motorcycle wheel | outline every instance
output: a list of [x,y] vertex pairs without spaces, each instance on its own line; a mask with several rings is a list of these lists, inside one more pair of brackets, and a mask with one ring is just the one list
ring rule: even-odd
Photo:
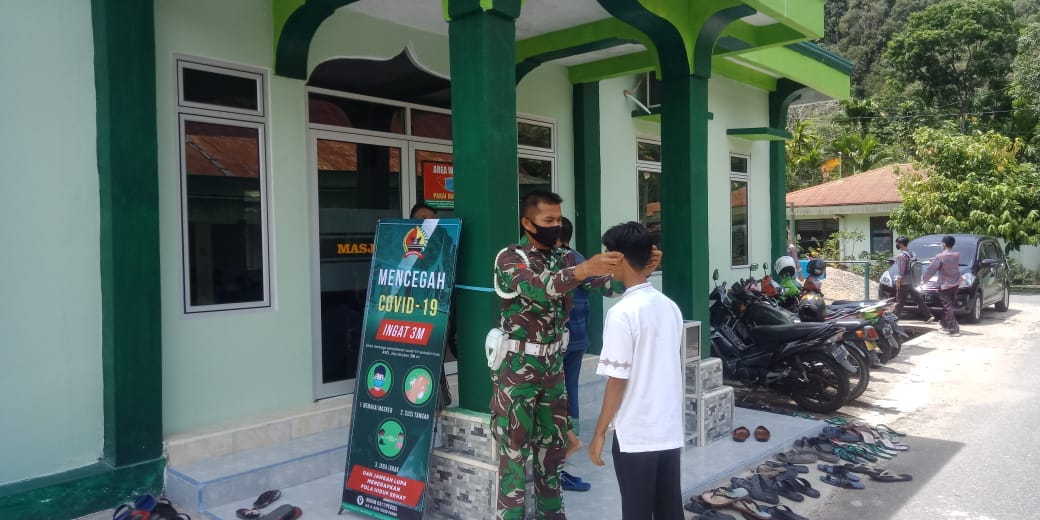
[[861,396],[865,391],[870,381],[870,364],[860,346],[852,344],[845,343],[846,350],[849,352],[849,362],[858,369],[856,374],[849,374],[849,383],[850,387],[849,392],[848,401],[854,400]]
[[886,336],[882,335],[878,338],[877,343],[881,351],[879,357],[883,364],[887,364],[892,359],[898,356],[901,350],[901,346],[899,341],[895,334],[890,335],[892,336]]
[[849,394],[849,379],[848,374],[834,358],[823,352],[808,352],[800,356],[800,366],[795,366],[790,377],[789,393],[796,403],[802,408],[809,411],[819,413],[832,413],[841,408],[847,401]]

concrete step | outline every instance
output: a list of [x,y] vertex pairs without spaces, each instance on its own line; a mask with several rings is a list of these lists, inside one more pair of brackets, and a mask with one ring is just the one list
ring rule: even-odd
[[165,495],[185,509],[205,513],[212,507],[247,499],[251,501],[263,491],[271,489],[286,489],[337,473],[342,474],[346,459],[349,428],[338,428],[272,445],[203,460],[184,465],[167,467]]

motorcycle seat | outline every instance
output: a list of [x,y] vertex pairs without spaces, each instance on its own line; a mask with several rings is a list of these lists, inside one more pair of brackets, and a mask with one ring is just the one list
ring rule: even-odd
[[785,343],[793,341],[817,336],[825,333],[826,329],[831,329],[835,326],[829,323],[803,323],[805,322],[780,325],[760,325],[755,327],[750,330],[751,336],[756,344],[770,344]]

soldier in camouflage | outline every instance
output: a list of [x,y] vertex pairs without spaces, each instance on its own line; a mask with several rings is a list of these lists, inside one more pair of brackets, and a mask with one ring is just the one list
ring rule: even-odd
[[568,408],[562,366],[566,345],[562,345],[569,308],[567,293],[580,285],[608,295],[623,288],[609,277],[620,262],[620,254],[598,254],[575,266],[565,251],[555,246],[560,231],[562,199],[554,193],[536,190],[521,200],[521,225],[525,233],[519,244],[509,245],[497,255],[494,271],[494,287],[502,300],[501,327],[508,335],[507,347],[509,351],[499,369],[492,372],[494,387],[490,406],[493,431],[499,447],[499,489],[496,518],[503,520],[519,520],[524,518],[525,486],[525,462],[533,455],[538,519],[566,519],[560,487],[560,473],[566,453],[566,432],[569,427]]

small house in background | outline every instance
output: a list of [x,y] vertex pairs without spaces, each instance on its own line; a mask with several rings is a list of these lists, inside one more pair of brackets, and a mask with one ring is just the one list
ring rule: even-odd
[[890,214],[900,207],[901,200],[897,187],[897,171],[913,169],[911,164],[894,164],[789,193],[786,197],[789,218],[794,220],[794,229],[801,251],[819,247],[834,233],[841,231],[861,231],[864,241],[849,241],[843,244],[843,256],[858,256],[862,252],[894,251],[894,235],[888,224]]
[[[794,228],[800,250],[803,254],[811,248],[821,247],[831,235],[839,231],[861,231],[864,241],[847,241],[843,246],[843,256],[858,256],[862,252],[895,251],[894,239],[899,235],[889,228],[888,221],[891,214],[901,206],[901,198],[897,186],[899,172],[913,171],[913,164],[904,163],[886,166],[789,193],[786,197],[789,219],[794,220]],[[1033,246],[1023,246],[1020,251],[1012,251],[1008,256],[1025,269],[1040,273],[1040,248]]]

